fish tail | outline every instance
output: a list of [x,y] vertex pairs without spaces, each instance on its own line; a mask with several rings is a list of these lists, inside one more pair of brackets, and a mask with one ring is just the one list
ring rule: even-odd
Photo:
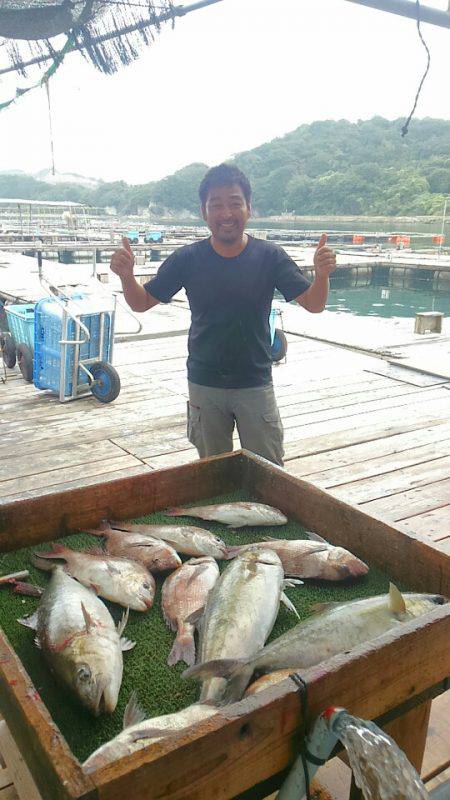
[[189,667],[195,664],[195,641],[192,626],[184,626],[179,629],[167,661],[168,665],[171,666],[183,660]]
[[182,678],[193,678],[202,681],[208,678],[217,677],[230,678],[238,668],[248,665],[244,659],[217,659],[193,665],[182,673]]
[[220,705],[226,705],[239,701],[242,697],[251,679],[254,670],[252,664],[243,667],[235,673],[228,682],[226,687]]
[[52,550],[48,551],[40,551],[36,552],[29,557],[34,566],[45,571],[51,571],[55,566],[55,564],[51,562],[63,560],[67,561],[71,553],[70,549],[58,543],[55,543]]

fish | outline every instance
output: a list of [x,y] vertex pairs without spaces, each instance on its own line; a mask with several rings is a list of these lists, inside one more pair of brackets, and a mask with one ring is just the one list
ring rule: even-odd
[[[199,527],[183,525],[132,524],[122,521],[110,521],[111,528],[143,536],[154,536],[168,543],[179,553],[192,556],[211,556],[216,559],[228,559],[228,549],[226,544],[222,539],[211,532]],[[139,542],[136,535],[136,542]]]
[[199,722],[217,715],[218,711],[216,707],[208,704],[195,703],[177,712],[152,718],[145,719],[145,714],[137,704],[133,693],[125,710],[123,722],[123,731],[101,746],[90,755],[83,764],[83,771],[89,774],[123,757],[139,750],[164,738],[180,737]]
[[122,651],[133,649],[134,643],[121,636],[129,616],[127,610],[116,628],[112,616],[104,604],[93,592],[65,573],[61,566],[54,566],[50,580],[33,615],[17,622],[36,631],[35,643],[41,651],[51,670],[63,685],[69,689],[87,709],[97,716],[103,713],[112,714],[116,706],[122,679],[123,667]]
[[165,513],[170,516],[189,516],[219,522],[227,525],[232,528],[238,528],[246,526],[274,526],[287,524],[288,519],[281,511],[264,504],[253,502],[234,502],[228,503],[200,506],[170,508]]
[[173,665],[182,660],[189,665],[195,664],[195,642],[194,638],[195,624],[186,620],[196,612],[203,611],[210,591],[214,586],[219,576],[219,569],[215,560],[210,555],[199,558],[194,558],[187,561],[182,566],[167,577],[163,585],[161,602],[163,616],[166,623],[172,630],[177,632],[174,644],[168,658],[167,665]]
[[235,702],[240,699],[254,672],[267,673],[283,669],[306,669],[373,639],[409,620],[430,612],[437,605],[446,602],[442,596],[410,593],[403,594],[391,582],[388,594],[341,603],[327,603],[314,607],[315,613],[249,657],[244,655],[234,660],[219,659],[189,667],[182,676],[203,681],[220,677],[228,681],[226,692],[222,694],[221,703]]
[[284,680],[291,675],[293,670],[289,669],[279,670],[265,674],[249,685],[245,692],[244,697],[251,696],[271,686]]
[[341,547],[336,547],[324,541],[269,539],[259,543],[242,545],[229,548],[229,557],[255,547],[270,549],[276,552],[281,560],[285,575],[304,579],[309,578],[331,581],[338,581],[361,576],[368,572],[368,566],[350,552]]
[[85,586],[91,589],[104,598],[136,611],[145,611],[152,607],[156,589],[155,581],[151,573],[142,565],[128,559],[114,557],[100,551],[88,551],[82,552],[73,550],[61,544],[55,543],[52,550],[35,552],[31,560],[34,565],[43,570],[52,570],[55,561],[65,561],[64,570]]
[[110,526],[107,522],[103,522],[100,528],[85,530],[90,534],[104,538],[106,545],[106,551],[112,555],[128,558],[141,564],[153,573],[166,571],[178,568],[182,562],[174,547],[149,529],[153,526],[147,526],[148,532],[132,530],[132,526],[120,530]]
[[[240,555],[226,567],[209,595],[204,612],[199,621],[199,658],[200,662],[216,659],[244,658],[251,659],[263,646],[273,627],[282,598],[293,611],[293,606],[283,593],[285,585],[284,574],[281,562],[276,553],[270,550],[251,550]],[[206,679],[202,685],[200,701],[219,702],[228,682],[221,677],[217,678],[213,676]]]

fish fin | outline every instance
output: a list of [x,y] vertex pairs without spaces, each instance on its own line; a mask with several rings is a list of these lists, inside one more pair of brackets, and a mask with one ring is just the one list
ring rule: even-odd
[[171,667],[180,661],[184,661],[189,666],[195,665],[195,644],[193,631],[184,629],[178,630],[178,632],[166,663]]
[[83,602],[81,600],[81,607],[86,627],[86,632],[89,633],[92,628],[96,626],[96,624],[94,618],[90,615],[85,606]]
[[298,585],[304,585],[304,581],[300,579],[293,577],[288,577],[290,578],[285,578],[284,583],[284,587],[287,588],[292,588]]
[[223,677],[227,678],[231,676],[235,670],[242,666],[245,666],[248,662],[244,659],[217,659],[206,662],[200,663],[190,667],[182,673],[182,678],[191,678],[202,681],[206,678],[215,677]]
[[42,648],[41,643],[37,635],[34,639],[34,642],[37,648],[40,649]]
[[131,695],[125,709],[123,719],[123,730],[142,721],[147,718],[147,714],[140,705],[137,698],[137,692],[134,690]]
[[93,546],[83,551],[83,553],[87,555],[98,556],[105,556],[107,553],[105,548],[101,546]]
[[197,625],[203,615],[205,608],[205,606],[201,606],[203,607],[198,608],[184,619],[184,622],[189,624],[196,625]]
[[28,617],[17,619],[17,622],[24,626],[36,631],[38,620],[38,609],[34,613]]
[[28,596],[41,597],[44,591],[41,587],[23,582],[17,580],[12,587],[12,591],[17,594]]
[[92,583],[91,584],[90,582],[89,587],[92,591],[93,592],[97,595],[99,595],[99,587]]
[[168,509],[164,512],[164,513],[169,516],[188,516],[188,509],[181,507],[173,507]]
[[309,539],[315,541],[327,544],[329,544],[329,542],[319,535],[311,531],[305,531],[305,532]]
[[179,738],[185,734],[188,727],[192,727],[192,725],[178,730],[174,730],[157,728],[144,728],[141,730],[136,730],[129,734],[132,742],[134,743],[140,740],[154,738],[164,738],[168,737],[175,738]]
[[287,609],[294,613],[296,617],[300,620],[300,617],[295,607],[291,601],[284,592],[283,592],[280,597],[280,601],[285,605]]
[[330,602],[316,603],[311,606],[310,609],[312,613],[321,613],[325,611],[329,610],[341,604],[337,602],[332,601]]
[[108,531],[110,531],[110,525],[106,519],[102,519],[98,528],[84,528],[84,532],[100,537],[107,535]]
[[239,555],[239,554],[242,550],[243,545],[236,545],[238,546],[233,546],[227,547],[223,556],[223,560],[230,560],[234,558]]
[[128,622],[129,616],[129,607],[127,607],[127,608],[124,612],[120,621],[118,622],[117,627],[117,632],[119,636],[121,636]]
[[406,614],[406,606],[405,601],[400,591],[395,584],[391,582],[389,585],[389,609],[393,615]]
[[113,520],[109,520],[109,527],[115,530],[130,532],[131,532],[131,524],[124,521]]
[[123,651],[128,651],[132,650],[135,646],[136,644],[137,643],[124,637],[121,637],[120,642],[122,652]]

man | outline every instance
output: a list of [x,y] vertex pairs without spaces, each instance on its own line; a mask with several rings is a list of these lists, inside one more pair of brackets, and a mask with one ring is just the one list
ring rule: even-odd
[[329,286],[329,275],[336,267],[335,254],[325,246],[326,234],[322,235],[314,256],[315,278],[311,284],[283,249],[272,243],[254,238],[244,232],[251,213],[251,189],[248,179],[235,165],[222,164],[207,171],[199,189],[203,218],[211,232],[211,237],[179,249],[167,258],[154,278],[143,286],[139,285],[133,275],[134,260],[128,240],[123,239],[123,248],[114,254],[111,261],[111,270],[120,276],[126,301],[134,311],[144,312],[160,302],[167,303],[184,286],[188,298],[192,316],[188,345],[189,355],[187,363],[189,391],[188,418],[188,436],[202,458],[233,450],[233,429],[237,425],[241,446],[279,465],[283,464],[283,430],[272,385],[269,316],[275,288],[279,290],[288,302],[294,300],[311,313],[321,312],[325,307]]

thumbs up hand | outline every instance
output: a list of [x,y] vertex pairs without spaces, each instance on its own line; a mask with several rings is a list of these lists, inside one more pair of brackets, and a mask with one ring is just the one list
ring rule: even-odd
[[327,238],[327,234],[323,232],[314,255],[314,265],[316,278],[327,278],[336,268],[336,257],[334,253],[330,248],[326,246]]
[[110,266],[111,270],[122,279],[127,278],[133,275],[134,260],[134,256],[131,249],[130,243],[127,237],[122,237],[122,246],[119,250],[115,251],[111,259]]

